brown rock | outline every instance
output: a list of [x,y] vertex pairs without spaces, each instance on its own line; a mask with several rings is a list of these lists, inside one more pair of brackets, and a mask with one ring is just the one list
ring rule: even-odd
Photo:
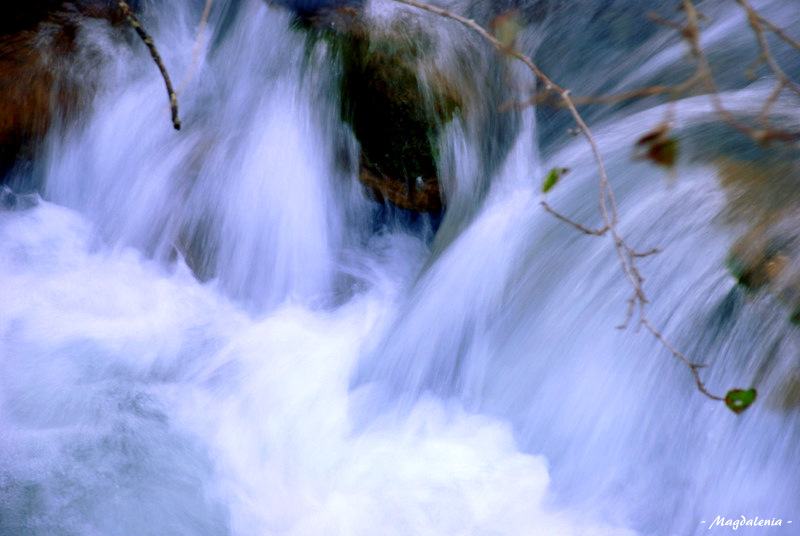
[[729,252],[728,267],[740,285],[750,291],[765,289],[790,309],[790,319],[794,322],[800,322],[800,191],[800,164],[794,159],[782,159],[771,162],[726,161],[719,166],[719,176],[729,201],[726,217],[733,225],[744,225],[746,230],[734,243]]
[[434,177],[425,179],[420,178],[412,183],[411,189],[405,181],[395,180],[374,170],[369,166],[362,163],[359,175],[359,180],[372,191],[373,195],[376,200],[389,202],[401,208],[419,212],[432,212],[437,213],[441,211],[443,206],[438,179]]
[[75,53],[75,41],[80,23],[85,18],[104,18],[116,24],[121,21],[120,13],[101,0],[86,0],[79,2],[52,1],[14,2],[2,8],[0,30],[0,98],[0,109],[0,183],[8,169],[20,159],[24,160],[32,157],[38,145],[48,130],[55,122],[67,120],[74,116],[80,102],[86,102],[93,92],[90,73],[83,73],[79,79],[69,72],[69,63]]
[[428,60],[435,55],[436,49],[432,38],[414,19],[400,18],[388,26],[365,20],[362,12],[352,8],[320,10],[306,21],[311,39],[325,39],[339,56],[343,69],[340,86],[342,98],[341,118],[351,128],[361,148],[359,179],[379,201],[386,201],[404,209],[421,212],[441,212],[443,204],[439,189],[436,156],[441,129],[464,104],[447,75],[432,67]]

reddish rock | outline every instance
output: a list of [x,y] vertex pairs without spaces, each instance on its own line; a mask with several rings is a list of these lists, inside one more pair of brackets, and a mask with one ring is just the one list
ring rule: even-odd
[[86,18],[104,18],[116,24],[122,20],[119,11],[108,2],[100,0],[86,0],[78,2],[68,2],[52,1],[10,2],[0,10],[0,99],[3,104],[0,108],[0,183],[8,169],[18,161],[30,158],[47,131],[54,122],[72,117],[80,102],[87,100],[93,91],[90,73],[83,73],[79,79],[69,73],[68,65],[75,52],[75,40],[81,21]]
[[409,185],[403,180],[399,180],[380,174],[362,163],[359,175],[360,182],[369,188],[376,200],[388,202],[404,209],[420,212],[429,212],[436,213],[441,212],[443,205],[438,180],[435,176],[424,179],[420,178]]

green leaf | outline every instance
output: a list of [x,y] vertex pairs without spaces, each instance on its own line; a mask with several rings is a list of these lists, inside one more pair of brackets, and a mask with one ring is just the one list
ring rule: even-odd
[[726,395],[725,400],[726,406],[735,413],[739,414],[750,406],[755,401],[757,394],[756,390],[751,388],[747,390],[737,389],[730,390]]
[[552,168],[548,173],[543,182],[542,189],[543,193],[548,193],[557,183],[561,177],[570,170],[567,168]]

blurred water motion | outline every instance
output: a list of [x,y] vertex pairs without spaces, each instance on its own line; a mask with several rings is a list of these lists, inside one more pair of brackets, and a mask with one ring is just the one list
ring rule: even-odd
[[[38,183],[44,199],[4,191],[0,218],[0,535],[135,535],[394,534],[679,535],[704,533],[716,517],[782,519],[782,527],[742,527],[752,534],[789,534],[800,521],[799,338],[784,291],[745,291],[727,267],[736,244],[763,219],[771,233],[785,230],[766,214],[783,194],[757,177],[778,172],[786,192],[797,187],[796,151],[772,153],[722,124],[707,97],[693,95],[667,106],[656,99],[587,110],[619,200],[620,230],[633,246],[664,251],[642,261],[652,320],[675,346],[707,366],[701,373],[711,392],[755,386],[760,399],[739,417],[696,391],[689,370],[648,334],[618,330],[631,292],[609,239],[582,235],[539,208],[541,180],[553,166],[571,169],[547,198],[554,207],[588,226],[598,225],[596,166],[584,140],[565,134],[570,120],[542,107],[508,111],[502,149],[477,122],[456,119],[442,129],[437,165],[449,205],[441,222],[373,202],[357,181],[358,144],[340,118],[339,66],[324,43],[309,47],[287,11],[255,1],[217,5],[196,74],[181,97],[183,131],[172,131],[159,77],[145,53],[114,37],[112,30],[95,24],[81,38],[110,57],[101,89],[84,121],[49,139],[26,179]],[[627,4],[632,12],[654,7],[645,2],[611,2],[598,20],[591,1],[574,2],[574,14],[542,1],[521,6],[528,25],[516,39],[559,82],[580,94],[609,92],[679,76],[686,64],[685,47],[673,30],[612,16]],[[704,2],[711,16],[703,39],[718,67],[725,104],[737,114],[756,116],[773,85],[737,79],[751,34],[736,7]],[[179,74],[189,68],[201,5],[190,1],[148,6],[145,16],[169,68]],[[658,125],[668,112],[681,150],[670,172],[632,157],[635,141]],[[458,25],[425,16],[445,62],[458,61],[457,46],[471,47],[475,66],[491,64],[494,52]],[[786,28],[800,28],[800,12],[787,2],[762,1],[756,6]],[[449,7],[487,23],[502,9],[475,2],[450,2]],[[405,9],[377,0],[366,7],[375,20],[402,16]],[[785,124],[798,124],[797,107],[779,100],[774,111]],[[780,57],[789,72],[800,73],[797,54]],[[531,79],[514,65],[509,78],[524,85]]]

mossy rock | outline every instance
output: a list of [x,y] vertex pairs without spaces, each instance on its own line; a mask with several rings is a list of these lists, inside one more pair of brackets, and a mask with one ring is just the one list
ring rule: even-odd
[[103,0],[86,0],[69,2],[48,0],[37,0],[24,3],[9,2],[0,9],[0,129],[0,183],[4,180],[6,171],[17,164],[32,159],[44,137],[54,123],[66,124],[76,116],[81,104],[89,100],[93,92],[97,73],[82,72],[78,74],[71,72],[71,62],[76,52],[76,40],[80,25],[87,18],[107,19],[111,24],[120,24],[123,20],[122,13],[115,5]]
[[341,118],[352,130],[361,148],[359,179],[374,192],[376,198],[418,212],[441,211],[442,205],[437,176],[437,150],[442,129],[462,107],[460,97],[444,83],[445,77],[425,77],[420,73],[427,56],[436,52],[433,38],[411,19],[400,19],[387,28],[370,28],[359,12],[348,10],[329,10],[298,22],[298,26],[309,33],[310,44],[323,39],[341,63]]

